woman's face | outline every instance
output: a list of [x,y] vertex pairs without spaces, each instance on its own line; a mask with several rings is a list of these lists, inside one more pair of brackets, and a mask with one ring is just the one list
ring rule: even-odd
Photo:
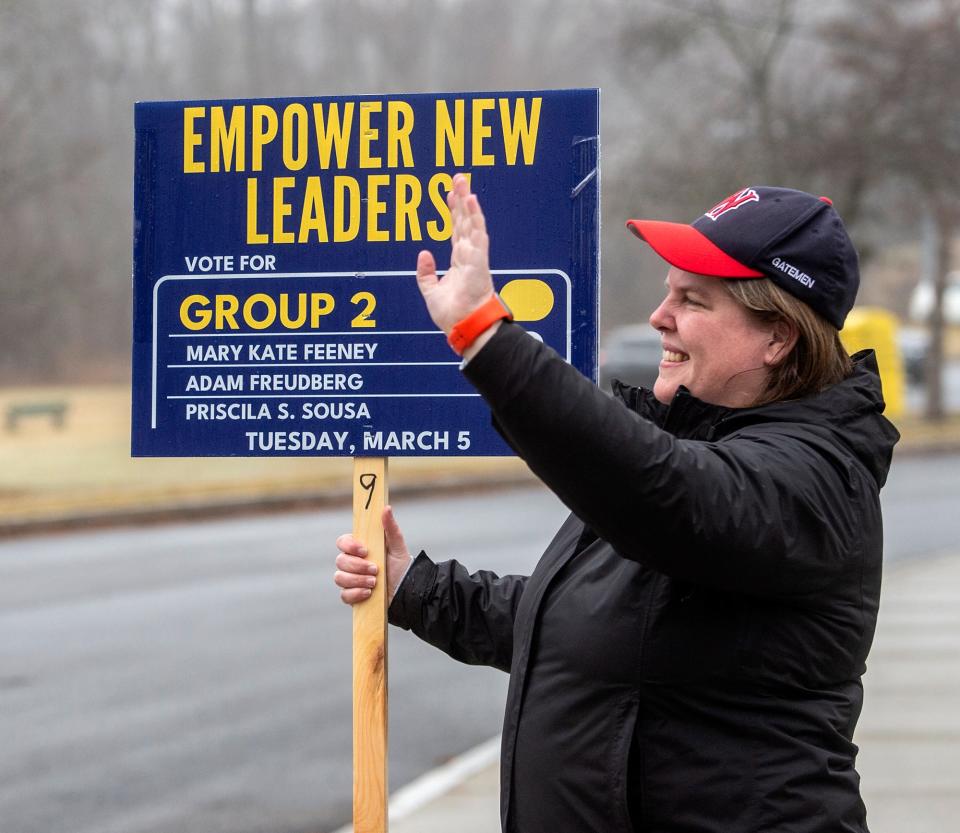
[[671,401],[680,385],[687,387],[694,396],[706,402],[727,407],[746,407],[756,401],[763,389],[769,372],[769,365],[780,352],[774,328],[760,322],[725,289],[721,279],[703,276],[671,268],[666,280],[667,296],[649,318],[651,325],[661,333],[663,349],[658,378],[653,389],[655,397],[665,405]]

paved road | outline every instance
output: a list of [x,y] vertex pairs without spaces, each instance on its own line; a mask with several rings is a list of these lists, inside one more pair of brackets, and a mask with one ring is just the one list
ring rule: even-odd
[[889,479],[881,494],[884,516],[885,560],[889,561],[912,557],[934,555],[957,550],[960,537],[960,453],[915,457],[903,457],[895,456]]
[[[303,833],[334,829],[350,817],[350,618],[330,581],[329,543],[350,519],[344,511],[40,538],[0,543],[0,829],[5,833],[217,833]],[[506,678],[497,672],[457,665],[403,632],[391,632],[391,786],[395,787],[498,732]],[[412,502],[397,508],[409,540],[423,545],[436,557],[456,556],[468,564],[504,572],[529,570],[565,511],[550,495],[533,489],[490,495]],[[957,540],[960,455],[898,460],[884,496],[888,558],[901,559],[954,549]]]
[[[39,538],[0,544],[0,829],[4,833],[215,833],[292,833],[334,829],[349,817],[351,789],[351,723],[350,616],[332,583],[332,541],[351,521],[347,511]],[[507,676],[492,670],[458,665],[404,632],[393,630],[390,645],[391,785],[399,786],[451,756],[498,732]],[[436,557],[458,557],[465,563],[504,572],[529,570],[566,511],[546,492],[529,488],[504,494],[412,502],[397,509],[410,543],[419,542]],[[488,517],[488,523],[464,523],[467,518]]]

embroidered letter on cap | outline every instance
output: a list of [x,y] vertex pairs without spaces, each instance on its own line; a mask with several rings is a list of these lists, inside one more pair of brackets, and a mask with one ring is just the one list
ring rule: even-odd
[[756,191],[752,189],[745,189],[724,199],[704,215],[715,221],[722,215],[739,207],[749,202],[759,201],[759,197]]

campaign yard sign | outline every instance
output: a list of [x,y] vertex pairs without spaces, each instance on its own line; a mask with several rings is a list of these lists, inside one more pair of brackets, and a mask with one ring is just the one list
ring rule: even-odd
[[512,453],[490,425],[489,411],[459,371],[459,360],[430,319],[415,283],[417,251],[432,249],[442,270],[449,261],[450,215],[445,199],[455,172],[467,173],[487,217],[495,285],[521,324],[591,378],[596,379],[599,259],[599,90],[564,90],[212,101],[149,102],[136,104],[132,451],[135,456],[301,456],[508,455]]

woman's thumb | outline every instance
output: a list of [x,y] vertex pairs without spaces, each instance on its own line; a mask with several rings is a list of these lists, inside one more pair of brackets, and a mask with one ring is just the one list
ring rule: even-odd
[[392,507],[388,505],[384,508],[382,518],[386,544],[388,553],[396,553],[405,550],[405,544],[401,530],[393,514]]
[[425,296],[438,284],[438,277],[436,273],[436,263],[432,253],[426,250],[422,250],[418,255],[416,272],[417,282],[421,293]]

